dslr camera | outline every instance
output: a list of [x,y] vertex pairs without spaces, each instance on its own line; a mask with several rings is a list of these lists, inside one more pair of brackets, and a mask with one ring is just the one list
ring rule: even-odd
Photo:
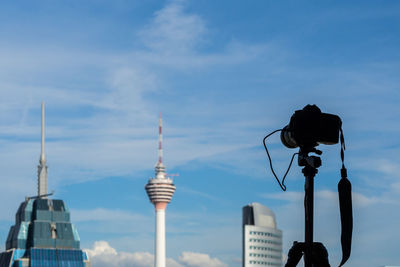
[[322,144],[330,145],[337,144],[339,140],[339,132],[341,128],[342,122],[339,116],[322,112],[316,105],[307,105],[301,110],[297,110],[292,116],[288,125],[283,128],[281,132],[281,140],[284,145],[289,148],[294,148],[298,147],[303,148],[312,148]]

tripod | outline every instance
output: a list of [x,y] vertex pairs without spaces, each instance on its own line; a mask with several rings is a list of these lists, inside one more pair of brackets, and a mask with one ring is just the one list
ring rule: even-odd
[[318,171],[317,169],[322,165],[321,158],[317,156],[309,156],[308,154],[312,152],[321,155],[322,151],[315,149],[315,147],[301,147],[298,156],[298,166],[304,166],[302,172],[305,177],[305,196],[304,200],[305,212],[305,242],[299,242],[295,241],[288,254],[288,259],[285,267],[295,267],[298,263],[304,254],[304,267],[330,267],[328,259],[328,252],[322,243],[317,242],[313,242],[313,215],[314,193],[314,178]]

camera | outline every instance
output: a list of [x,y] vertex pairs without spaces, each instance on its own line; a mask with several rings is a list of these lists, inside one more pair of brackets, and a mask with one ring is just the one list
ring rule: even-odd
[[339,116],[322,112],[316,105],[307,105],[301,110],[297,110],[292,116],[288,125],[283,128],[281,132],[281,140],[284,145],[289,148],[303,147],[310,148],[323,144],[330,145],[337,144],[339,140],[339,131],[341,128],[342,122]]
[[[341,174],[341,178],[338,185],[340,212],[342,257],[339,267],[343,265],[350,257],[353,227],[352,202],[351,184],[347,177],[347,170],[344,164],[344,158],[345,142],[342,127],[342,122],[339,116],[332,114],[324,113],[315,105],[307,105],[302,110],[298,110],[291,116],[289,124],[282,129],[275,130],[264,137],[263,144],[267,154],[272,173],[283,191],[286,191],[285,179],[289,171],[295,156],[298,155],[298,165],[303,167],[302,172],[305,177],[305,195],[304,199],[305,231],[305,242],[295,242],[289,252],[287,262],[285,267],[295,267],[304,255],[304,267],[321,266],[329,267],[328,254],[326,249],[322,243],[314,242],[313,232],[314,222],[314,179],[322,162],[319,156],[309,155],[309,153],[314,153],[321,156],[322,152],[314,147],[320,144],[332,145],[337,144],[340,139],[341,150],[340,155],[342,163]],[[287,169],[281,181],[276,174],[273,168],[271,157],[268,151],[266,143],[266,139],[273,134],[281,130],[281,140],[284,145],[289,148],[295,148],[299,147],[299,153],[294,153]]]

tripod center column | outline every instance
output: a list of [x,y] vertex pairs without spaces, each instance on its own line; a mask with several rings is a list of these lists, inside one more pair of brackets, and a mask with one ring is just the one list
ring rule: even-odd
[[314,180],[315,174],[319,171],[315,168],[310,166],[311,165],[306,165],[303,169],[303,173],[305,177],[305,197],[304,201],[305,211],[305,244],[304,259],[305,267],[312,267],[312,261],[313,239],[313,213],[314,191]]

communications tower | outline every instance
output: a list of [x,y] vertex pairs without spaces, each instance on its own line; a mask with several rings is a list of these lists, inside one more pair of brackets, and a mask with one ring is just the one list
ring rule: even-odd
[[158,160],[155,166],[155,178],[150,178],[145,188],[150,200],[154,204],[156,215],[156,224],[155,247],[155,267],[166,267],[166,253],[165,224],[165,210],[168,204],[171,200],[173,195],[176,188],[172,180],[166,176],[165,167],[163,164],[162,135],[162,118],[160,113],[159,126],[159,137]]

